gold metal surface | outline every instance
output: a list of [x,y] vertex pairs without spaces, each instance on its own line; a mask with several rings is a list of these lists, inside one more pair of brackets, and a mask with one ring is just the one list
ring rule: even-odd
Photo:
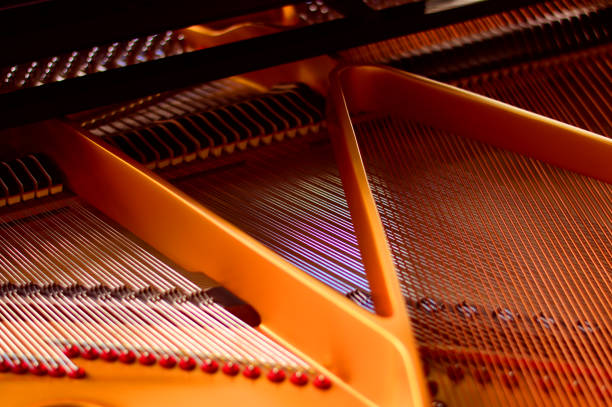
[[[76,398],[115,406],[166,405],[170,404],[197,405],[203,398],[211,405],[235,404],[251,399],[254,404],[287,405],[298,399],[306,405],[406,405],[406,400],[415,400],[414,405],[422,405],[425,396],[411,385],[420,376],[412,368],[414,357],[406,353],[394,333],[406,330],[406,317],[385,318],[369,313],[316,280],[299,271],[271,251],[201,206],[150,171],[136,167],[115,150],[81,134],[71,126],[53,121],[40,126],[17,129],[12,140],[23,150],[37,144],[59,164],[67,179],[71,190],[188,271],[202,271],[254,306],[263,318],[262,331],[303,357],[332,378],[334,384],[330,390],[323,392],[310,386],[303,388],[288,385],[278,386],[265,381],[251,382],[242,378],[230,379],[221,375],[208,376],[198,372],[163,371],[139,366],[120,368],[116,365],[84,361],[83,365],[91,374],[87,380],[74,381],[18,376],[2,377],[0,388],[10,388],[12,396],[5,405],[18,406],[35,398],[47,403],[71,395]],[[52,133],[56,138],[53,145],[42,141]],[[112,386],[113,392],[104,391],[107,386]]]

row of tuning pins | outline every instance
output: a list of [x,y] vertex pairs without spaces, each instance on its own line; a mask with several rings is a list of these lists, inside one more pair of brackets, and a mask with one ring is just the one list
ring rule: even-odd
[[61,290],[42,290],[31,286],[28,291],[4,289],[0,299],[0,372],[29,373],[39,376],[86,378],[86,371],[73,362],[81,359],[90,361],[99,360],[126,364],[157,365],[166,369],[178,368],[185,371],[200,370],[211,375],[219,371],[228,376],[236,376],[241,372],[244,377],[255,380],[264,374],[270,382],[280,383],[286,380],[295,385],[303,386],[311,382],[318,389],[328,389],[331,385],[330,379],[314,371],[302,360],[252,329],[211,301],[172,303],[161,300],[120,299],[65,293]]
[[[471,319],[480,316],[483,308],[464,301],[451,306],[438,302],[430,297],[423,297],[414,304],[416,309],[430,314],[434,314],[447,309],[453,309],[455,313],[467,319]],[[531,318],[535,325],[542,329],[568,328],[567,324],[552,317],[547,315],[543,312],[539,312]],[[524,319],[521,315],[517,314],[508,308],[499,307],[490,312],[491,318],[496,321],[508,324],[512,324]],[[346,294],[347,297],[361,306],[368,309],[374,310],[374,304],[370,293],[358,288]],[[574,330],[583,334],[590,334],[595,333],[601,330],[598,324],[585,320],[577,320],[574,325]]]
[[[602,366],[591,366],[581,361],[572,360],[562,361],[540,358],[547,356],[543,354],[535,356],[521,356],[492,353],[466,348],[440,348],[430,345],[421,345],[420,349],[427,376],[430,372],[429,365],[433,363],[440,365],[451,383],[458,384],[469,376],[482,386],[497,380],[506,388],[512,390],[520,387],[523,380],[533,382],[536,389],[545,394],[554,392],[576,396],[594,397],[599,400],[609,400],[612,396],[612,387],[607,384],[612,384],[612,372]],[[490,312],[483,312],[483,308],[463,301],[452,306],[438,302],[429,297],[424,297],[414,304],[416,309],[432,316],[439,314],[445,310],[451,310],[446,316],[456,315],[467,321],[489,316],[502,326],[510,326],[522,321],[534,327],[549,330],[563,328],[568,330],[567,324],[541,312],[526,320],[520,315],[507,308],[498,308]],[[598,325],[586,320],[577,320],[573,327],[575,332],[587,335],[601,330]],[[428,387],[432,397],[437,397],[440,386],[438,381],[428,378]],[[433,405],[441,407],[447,403],[435,399]],[[416,320],[415,324],[423,323]]]
[[30,373],[41,376],[63,377],[66,373],[71,378],[85,378],[85,372],[74,364],[73,360],[100,360],[128,364],[139,363],[146,366],[158,365],[167,369],[178,367],[186,372],[198,368],[207,373],[214,373],[219,370],[230,376],[237,375],[242,369],[244,377],[257,379],[264,369],[268,369],[268,380],[282,382],[289,371],[291,383],[304,385],[313,373],[307,365],[262,336],[257,337],[245,326],[215,305],[190,303],[179,306],[161,301],[154,303],[136,300],[99,299],[86,296],[75,296],[57,292],[50,294],[32,288],[26,296],[20,291],[5,291],[0,298],[0,318],[3,322],[0,328],[0,348],[1,352],[0,371],[21,374]]
[[601,332],[602,328],[596,323],[585,319],[576,320],[572,327],[568,326],[563,320],[558,320],[542,311],[538,312],[530,318],[524,318],[524,316],[504,307],[499,307],[489,312],[483,312],[485,307],[463,301],[451,306],[437,301],[430,297],[423,297],[415,303],[415,308],[426,313],[433,314],[444,311],[448,309],[466,319],[478,318],[482,315],[490,314],[490,317],[495,321],[506,324],[513,324],[526,321],[530,324],[542,329],[572,329],[576,332],[584,334],[591,334]]
[[[476,382],[482,385],[490,384],[494,380],[499,380],[507,389],[512,390],[520,387],[523,375],[535,381],[538,389],[545,393],[557,391],[564,392],[576,397],[583,395],[590,391],[601,400],[607,400],[612,397],[612,387],[602,383],[586,383],[593,378],[597,377],[612,384],[612,372],[603,369],[577,365],[569,362],[564,363],[520,357],[516,357],[465,350],[447,350],[425,346],[420,346],[426,376],[428,376],[427,385],[432,398],[439,396],[440,382],[430,377],[432,363],[442,366],[450,382],[457,384],[463,381],[467,376],[471,376]],[[360,289],[355,289],[345,296],[362,306],[373,309],[373,302],[370,294]],[[434,314],[447,307],[426,296],[416,303],[417,309]],[[464,301],[454,307],[458,314],[469,319],[479,315],[479,308]],[[508,309],[500,308],[492,312],[492,317],[502,322],[513,323],[517,316]],[[554,319],[541,313],[534,317],[534,321],[544,328],[551,329],[556,323]],[[578,331],[585,333],[593,332],[595,326],[586,321],[578,321],[576,325]],[[445,407],[448,403],[434,398],[432,406]]]
[[170,297],[177,295],[192,296],[199,292],[199,288],[102,218],[88,208],[76,201],[69,202],[60,201],[49,205],[45,212],[19,213],[19,217],[8,214],[1,219],[5,225],[0,231],[0,262],[4,265],[0,270],[1,287],[26,289],[32,285],[43,288],[58,287],[68,292],[78,287],[89,293],[113,293],[116,297],[125,291],[149,298]]
[[84,378],[86,373],[74,364],[73,359],[116,361],[128,364],[136,362],[147,366],[158,364],[165,368],[179,367],[184,370],[193,370],[198,366],[207,373],[213,373],[218,369],[231,376],[242,370],[244,376],[255,380],[267,368],[270,381],[283,382],[287,371],[290,383],[303,386],[314,375],[313,384],[321,389],[329,386],[329,379],[316,374],[305,361],[268,338],[218,304],[204,291],[147,250],[78,202],[62,203],[34,215],[13,219],[8,215],[3,218],[5,227],[0,229],[0,321],[0,355],[2,359],[0,370],[17,373]]
[[[502,355],[485,354],[475,351],[447,350],[421,347],[422,362],[429,392],[432,398],[440,397],[442,392],[451,398],[453,393],[441,387],[451,384],[456,386],[469,379],[474,381],[484,388],[497,382],[501,385],[499,397],[510,399],[514,397],[513,391],[524,387],[527,393],[537,391],[540,397],[555,393],[559,396],[569,396],[571,401],[581,397],[605,403],[612,399],[612,378],[608,370],[579,366],[562,365],[558,362],[539,360],[521,357],[510,357]],[[438,407],[447,406],[446,402],[434,398],[432,405]],[[440,371],[446,375],[447,380],[439,376]],[[432,374],[435,369],[439,374]]]
[[187,49],[184,37],[181,33],[169,31],[162,34],[157,34],[146,37],[133,39],[129,41],[117,42],[107,46],[96,46],[87,50],[75,51],[71,53],[4,68],[0,70],[0,92],[6,92],[21,88],[37,86],[47,83],[60,81],[89,74],[175,55],[185,52]]

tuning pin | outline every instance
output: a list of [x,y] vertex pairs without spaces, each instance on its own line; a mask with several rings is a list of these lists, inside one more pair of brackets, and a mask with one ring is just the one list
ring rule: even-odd
[[147,352],[143,352],[139,357],[138,359],[139,363],[143,365],[148,366],[154,365],[157,359],[152,353]]
[[59,378],[63,377],[66,375],[66,371],[63,366],[59,366],[52,367],[48,370],[48,374],[50,377]]
[[261,375],[261,371],[259,367],[253,365],[249,365],[244,368],[243,373],[244,376],[251,379],[255,379],[257,378]]
[[136,356],[134,352],[130,350],[126,351],[124,349],[119,355],[119,360],[121,363],[130,364],[134,363],[136,360]]
[[284,381],[284,380],[286,376],[284,371],[276,367],[273,367],[269,372],[267,376],[268,379],[273,382],[278,383]]
[[87,347],[89,348],[84,349],[80,356],[88,360],[94,360],[98,358],[99,357],[99,353],[96,349],[92,347]]
[[40,363],[38,363],[38,364],[31,367],[29,372],[37,376],[43,376],[47,374],[48,373],[48,369],[44,364]]
[[489,371],[486,367],[482,367],[475,369],[472,373],[474,377],[479,383],[484,384],[491,382],[491,375]]
[[294,372],[290,378],[290,382],[295,385],[299,386],[303,386],[307,384],[308,382],[308,378],[306,374],[300,371],[296,371],[298,372]]
[[119,357],[119,353],[113,349],[109,349],[107,350],[103,350],[100,354],[100,358],[108,362],[112,362],[116,361]]
[[477,307],[469,304],[465,301],[461,302],[461,303],[456,305],[455,308],[459,314],[466,318],[471,318],[477,315],[478,311]]
[[68,377],[75,379],[81,379],[86,377],[86,373],[84,369],[80,367],[77,368],[72,370],[68,372]]
[[498,308],[497,310],[493,311],[492,315],[493,317],[494,318],[504,322],[514,322],[515,318],[513,313],[510,309],[506,308]]
[[19,361],[21,362],[12,365],[11,368],[11,372],[17,374],[23,374],[27,373],[30,369],[30,366],[24,361]]
[[201,366],[201,370],[207,373],[216,373],[219,367],[218,363],[214,360],[210,359],[206,359]]
[[331,380],[323,374],[318,374],[315,378],[313,382],[313,385],[318,388],[323,390],[328,389],[331,387]]
[[159,360],[159,364],[164,368],[170,369],[176,366],[177,362],[175,357],[171,355],[163,355]]
[[79,356],[81,352],[80,351],[78,346],[76,345],[68,345],[64,348],[63,352],[67,357],[71,358],[75,358]]
[[197,364],[194,358],[189,356],[183,356],[179,361],[179,366],[182,370],[189,371],[193,370],[196,366]]
[[0,363],[0,373],[10,372],[12,364],[9,361],[5,360],[1,360]]
[[593,324],[588,321],[577,321],[576,324],[576,328],[581,332],[586,334],[595,332],[595,331],[599,329],[597,325]]
[[227,375],[230,376],[234,376],[238,374],[240,370],[239,365],[233,362],[227,362],[223,365],[222,370],[222,372]]
[[540,312],[539,314],[534,317],[534,319],[540,326],[544,328],[549,329],[553,328],[556,324],[554,319],[551,317],[546,316],[543,312]]
[[421,309],[431,313],[436,312],[442,309],[442,306],[438,305],[434,299],[427,297],[420,299],[416,304],[417,309]]

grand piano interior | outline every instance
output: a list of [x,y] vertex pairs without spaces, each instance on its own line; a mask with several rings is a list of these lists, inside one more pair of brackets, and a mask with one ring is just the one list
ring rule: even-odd
[[454,406],[604,406],[612,404],[612,92],[611,0],[327,0],[307,1],[275,0],[207,2],[38,0],[5,2],[0,8],[0,226],[0,385],[3,406],[94,407],[231,405]]

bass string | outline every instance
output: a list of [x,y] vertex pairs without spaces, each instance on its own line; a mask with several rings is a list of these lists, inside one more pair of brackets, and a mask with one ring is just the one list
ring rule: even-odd
[[[531,264],[536,266],[536,268],[554,276],[556,280],[564,283],[558,287],[545,281],[541,281],[534,285],[532,276],[525,274],[527,269],[517,268],[510,263],[506,264],[504,272],[517,276],[508,281],[518,294],[528,289],[539,294],[532,296],[519,296],[513,295],[514,301],[509,301],[506,296],[505,299],[481,300],[481,304],[491,303],[508,304],[516,303],[525,309],[535,310],[540,309],[552,315],[558,315],[560,311],[570,315],[575,315],[580,318],[586,320],[590,318],[595,318],[602,328],[609,332],[609,315],[601,305],[597,308],[593,308],[590,301],[582,295],[576,296],[575,292],[584,293],[593,291],[606,301],[605,293],[609,291],[609,283],[601,273],[602,268],[599,275],[595,275],[595,269],[590,269],[581,263],[578,267],[579,273],[571,273],[571,281],[562,274],[554,271],[564,269],[571,266],[559,259],[571,257],[566,250],[570,250],[580,258],[582,252],[590,253],[592,259],[598,252],[593,253],[594,246],[589,242],[605,239],[604,234],[595,236],[588,230],[584,233],[591,234],[588,238],[583,234],[582,229],[577,229],[573,224],[574,220],[564,213],[565,218],[558,218],[556,223],[561,225],[570,224],[571,230],[561,228],[563,233],[557,234],[561,239],[551,232],[551,226],[555,226],[551,221],[547,221],[541,226],[536,225],[539,229],[539,233],[544,233],[547,238],[539,239],[524,240],[521,244],[524,248],[521,252],[513,252],[517,242],[509,246],[513,239],[519,238],[526,233],[521,229],[509,229],[513,231],[501,235],[508,243],[501,246],[486,246],[488,250],[497,250],[497,247],[509,247],[511,252],[507,254],[492,251],[488,256],[492,258],[503,256],[502,258],[517,256],[527,256],[532,259]],[[452,187],[451,180],[458,178],[453,182],[466,184],[466,180],[459,177],[453,177],[453,173],[463,174],[468,173],[480,173],[489,178],[488,181],[493,183],[488,185],[494,185],[499,180],[510,185],[517,183],[516,179],[519,173],[523,173],[526,179],[541,178],[543,173],[535,173],[533,167],[526,164],[526,160],[521,160],[515,156],[503,155],[492,155],[496,158],[500,157],[504,160],[494,163],[477,157],[491,156],[491,152],[473,143],[457,143],[454,139],[452,143],[438,133],[431,133],[430,129],[408,127],[404,126],[399,126],[401,130],[397,130],[402,137],[408,134],[423,134],[429,137],[417,136],[411,138],[411,143],[408,147],[422,152],[431,151],[438,151],[439,160],[452,160],[452,162],[460,163],[463,167],[444,174],[449,179],[437,182],[444,188]],[[514,340],[516,351],[538,354],[542,347],[548,343],[561,342],[555,349],[548,348],[544,350],[544,354],[555,354],[567,360],[572,360],[577,364],[585,358],[593,366],[609,363],[609,356],[600,333],[589,340],[579,333],[570,334],[564,331],[554,334],[554,340],[542,342],[539,337],[553,336],[546,331],[533,335],[531,326],[521,326],[520,335],[516,336]],[[557,180],[549,180],[544,189],[551,195],[541,196],[539,190],[534,187],[523,187],[521,183],[516,193],[525,193],[529,198],[526,202],[542,201],[547,207],[568,209],[568,204],[558,200],[563,196],[561,192],[554,189],[555,184],[562,184],[561,179],[566,183],[570,180],[577,182],[584,178],[577,176],[572,178],[562,173],[552,171],[540,163],[537,163],[539,172],[546,168],[546,173],[555,175]],[[516,213],[521,216],[517,218],[513,212],[507,222],[499,224],[498,228],[516,227],[520,225],[528,225],[528,216],[539,216],[542,210],[529,206],[513,196],[501,195],[496,187],[486,190],[482,190],[480,194],[488,195],[490,202],[500,202],[497,206],[514,207],[522,208]],[[360,142],[368,144],[367,139],[371,137],[376,145],[371,150],[381,149],[384,144],[387,148],[391,148],[393,132],[389,129],[398,127],[396,122],[386,126],[375,128],[362,127],[362,131],[364,135]],[[472,229],[458,232],[458,236],[474,236],[483,235],[477,229],[473,229],[473,225],[478,225],[483,222],[472,215],[458,227],[462,228],[469,227]],[[592,180],[581,183],[581,195],[580,199],[588,205],[592,202],[584,199],[584,194],[593,194],[588,185],[594,183],[598,186],[600,197],[594,200],[601,200],[603,185]],[[589,384],[592,395],[596,393],[595,385],[604,385],[604,375],[595,370],[595,384]],[[483,213],[483,203],[476,200],[465,201],[478,203],[479,207],[467,208],[460,212],[466,214]],[[553,241],[555,251],[560,247],[566,247],[565,252],[554,252],[542,245],[533,242]],[[488,289],[484,286],[482,290],[476,290],[475,294],[492,293],[498,294],[499,290],[497,285],[492,285]],[[392,160],[395,164],[416,161],[425,159],[432,160],[430,156],[407,159],[405,154],[403,161]],[[392,199],[398,200],[399,207],[410,208],[409,211],[414,211],[414,201],[409,207],[402,201],[402,197],[392,196]],[[571,310],[565,303],[555,300],[560,294],[562,298],[573,298]],[[599,253],[599,264],[609,269],[610,263]],[[575,240],[580,242],[580,246],[565,239],[565,235],[579,236]],[[605,228],[610,225],[610,219],[599,211],[599,215],[605,217],[601,220]],[[385,142],[377,140],[375,136],[365,136],[365,134],[376,134],[385,135]],[[584,207],[572,201],[571,203],[575,208],[580,207],[582,211],[587,211]],[[418,146],[419,140],[428,142],[426,147]],[[587,281],[582,275],[591,273],[592,277]],[[608,206],[609,204],[610,191],[608,190],[602,194],[608,197]],[[488,263],[485,269],[490,269],[491,265],[496,268],[495,263]],[[416,171],[419,177],[423,176],[423,170]],[[366,156],[374,153],[366,148]],[[578,343],[579,348],[575,351],[573,343]],[[393,172],[394,166],[383,170]],[[604,243],[600,242],[600,248],[608,246]],[[598,212],[597,208],[588,208],[594,212]],[[410,169],[400,171],[400,176]],[[463,241],[460,246],[468,248]],[[385,177],[379,173],[376,178]],[[389,159],[389,155],[382,155],[387,159]],[[394,174],[395,179],[399,179],[397,174]],[[497,219],[505,219],[502,217],[493,217]],[[545,254],[543,258],[538,260],[541,255]],[[399,209],[395,209],[399,213],[403,212]],[[551,375],[556,372],[548,371]],[[404,176],[404,180],[411,179]],[[549,201],[554,197],[556,201]],[[569,324],[577,321],[568,321]],[[474,248],[467,250],[473,252]],[[506,349],[504,353],[512,350]],[[526,338],[528,343],[523,343]],[[494,167],[486,167],[490,164]],[[449,213],[448,207],[445,213]],[[393,253],[397,258],[397,252]],[[588,283],[592,280],[596,283]],[[557,292],[560,288],[563,292]],[[413,175],[416,170],[412,169]],[[482,164],[486,166],[479,168]],[[424,252],[431,251],[431,248]],[[476,276],[482,275],[479,272]],[[572,355],[567,354],[568,350]],[[439,201],[444,203],[444,199]],[[402,153],[406,152],[399,149]],[[412,279],[408,281],[413,283]]]
[[[515,339],[516,346],[513,347],[518,354],[543,355],[550,355],[551,351],[547,350],[543,352],[539,349],[540,341],[535,340],[529,333],[527,326],[520,326],[522,332],[515,338],[525,338],[528,340],[524,342]],[[514,291],[519,292],[525,290],[525,283],[530,284],[532,279],[526,278],[521,278],[520,276],[517,278],[512,278],[510,281]],[[542,302],[538,300],[539,296],[535,297],[537,304],[534,304],[530,297],[527,296],[524,308],[537,309],[544,309],[544,312],[550,312],[550,310],[546,310],[546,303],[542,304]],[[491,196],[491,201],[497,200],[499,202],[504,202],[504,196]],[[512,300],[506,296],[502,296],[501,300],[507,304],[512,302]],[[505,253],[498,252],[491,254],[494,256],[507,256]],[[547,370],[546,368],[544,372],[539,372],[541,374],[543,373],[551,375],[555,372]],[[532,371],[530,373],[533,379],[535,379],[538,372]],[[466,171],[478,171],[478,168],[466,168]],[[522,271],[520,268],[514,268],[511,270],[515,273]],[[478,208],[475,208],[475,212],[478,213],[483,211],[482,207]],[[496,227],[504,227],[505,225],[500,224]],[[440,143],[448,148],[449,146],[444,143]],[[459,152],[460,153],[466,154],[465,150]],[[529,287],[530,291],[534,289],[534,287]],[[454,145],[450,146],[452,152],[452,147],[456,147]],[[505,201],[505,205],[509,205],[509,203]],[[517,255],[517,253],[513,253],[510,255]],[[545,335],[548,332],[544,331]],[[511,236],[515,236],[513,233]],[[503,217],[498,218],[503,219]]]
[[[415,265],[415,271],[420,276],[413,279],[408,275],[403,278],[404,286],[409,286],[409,290],[420,296],[426,297],[433,294],[438,297],[443,297],[445,292],[448,291],[445,287],[434,284],[431,278],[423,274],[427,272],[429,261],[417,257],[413,257],[417,263]],[[467,340],[472,336],[476,336],[477,344],[483,345],[488,341],[492,341],[502,346],[502,350],[508,351],[506,343],[498,334],[496,331],[491,332],[475,324],[471,324],[465,329],[460,329],[462,325],[451,325],[447,327],[445,331],[448,332],[456,338]],[[397,137],[399,130],[396,126],[392,126],[385,123],[379,125],[373,124],[364,125],[362,131],[364,135],[376,134],[388,138],[385,143],[378,146],[382,149],[381,153],[388,157],[395,152],[406,147],[400,144],[402,140]],[[420,331],[426,335],[420,338],[422,343],[435,346],[439,334],[436,334],[443,324],[434,320],[433,330],[432,328],[429,334],[428,331]],[[529,399],[522,399],[528,395],[526,394],[513,395],[502,386],[502,392],[498,397],[502,400],[508,401],[518,398],[524,403],[530,402]],[[433,217],[432,221],[440,222],[443,218],[443,214],[448,213],[448,208],[445,208],[445,202],[443,201],[438,204],[437,209],[433,213]],[[451,399],[455,400],[465,406],[467,401],[461,392],[452,392],[453,387],[448,388],[447,385],[446,392],[452,393]],[[461,244],[466,244],[465,240],[462,236],[467,232],[458,233],[457,239],[450,239],[451,244],[456,248]],[[416,254],[421,253],[425,258],[435,256],[436,252],[430,248],[436,243],[432,243],[428,250],[420,251],[412,250]],[[390,166],[389,170],[393,177],[402,177],[401,164],[397,166]],[[460,297],[464,295],[471,290],[465,290],[461,284],[456,284],[454,289]],[[419,321],[419,314],[413,317],[418,326],[423,325],[427,326],[427,322],[433,322],[430,318],[424,323]],[[502,374],[495,369],[491,369],[494,365],[489,365],[490,370],[500,380],[502,380]],[[393,245],[393,240],[391,240],[392,248],[398,247],[411,247],[407,244]],[[411,211],[420,207],[411,201],[410,205]],[[456,364],[460,360],[451,356],[449,362]],[[408,155],[407,159],[417,160],[421,157]],[[398,208],[394,207],[393,213],[401,214],[410,212],[399,212]],[[484,282],[485,287],[490,284],[490,280],[485,277]],[[482,292],[489,294],[498,291],[489,289]],[[405,223],[398,220],[395,224],[396,231],[399,225]],[[397,197],[392,195],[388,195],[388,199],[397,199]],[[452,255],[452,251],[444,251],[448,256]],[[429,194],[434,191],[426,190],[422,193]],[[399,257],[397,251],[394,251],[395,259]],[[402,190],[397,186],[393,189],[396,191]],[[370,150],[366,147],[364,150],[366,154]],[[408,178],[404,181],[407,183],[412,179]],[[402,274],[402,267],[397,270]],[[373,191],[377,194],[377,187]],[[437,278],[444,278],[442,274]],[[484,334],[486,338],[479,338]],[[495,300],[489,297],[490,302]],[[400,195],[399,200],[405,196]],[[421,175],[420,170],[416,174]],[[394,190],[388,190],[388,194]],[[434,201],[433,205],[437,205]],[[358,131],[358,134],[363,134]],[[379,188],[384,191],[385,189]]]
[[[36,319],[30,320],[30,315],[21,308],[16,306],[10,306],[0,297],[0,301],[3,305],[0,309],[0,314],[5,321],[2,325],[2,338],[3,352],[14,365],[18,365],[24,360],[28,362],[31,367],[38,366],[41,362],[46,364],[51,367],[63,366],[68,372],[77,368],[62,352],[56,345],[47,341],[43,336],[45,334],[52,335],[56,331],[45,322]],[[11,355],[6,354],[10,351]],[[34,322],[29,324],[28,321]]]
[[[249,343],[266,348],[272,353],[282,357],[287,361],[291,360],[296,366],[303,366],[303,362],[299,362],[295,357],[286,358],[292,354],[285,352],[280,352],[275,346],[271,346],[272,342],[263,335],[252,337],[246,334],[250,328],[239,319],[231,316],[233,315],[224,311],[219,307],[215,307],[214,314],[215,318],[224,324],[232,326],[241,334],[241,340],[237,343]],[[190,284],[188,286],[191,295],[195,294],[194,290],[199,290],[199,288],[187,280],[181,275],[156,259],[148,253],[144,252],[147,258],[156,260],[156,263],[163,265],[167,275],[170,274],[169,281],[184,281]],[[100,224],[116,236],[128,244],[133,247],[134,243],[129,240],[105,223]],[[95,216],[89,211],[84,211],[87,216],[91,217]],[[141,255],[143,250],[136,246],[135,249],[140,249]],[[96,218],[97,223],[100,223],[100,220]],[[208,312],[212,312],[212,309],[208,309]],[[78,209],[83,211],[82,207]],[[162,272],[157,270],[160,274]]]
[[[68,297],[57,291],[49,298],[36,292],[27,296],[28,302],[36,305],[37,314],[21,314],[24,319],[40,316],[44,307],[44,316],[68,323],[62,334],[73,343],[81,345],[83,352],[92,347],[98,352],[113,349],[124,351],[132,344],[155,354],[162,348],[168,354],[180,355],[186,352],[208,358],[212,356],[225,360],[270,366],[282,366],[296,370],[308,370],[309,366],[301,359],[250,327],[220,307],[207,301],[196,304],[186,301],[170,302],[160,299],[152,301],[134,297],[117,299],[109,295],[91,297],[82,293]],[[14,220],[12,228],[2,228],[2,247],[11,247],[6,238],[7,233],[15,241],[28,240],[28,244],[17,251],[29,254],[38,253],[37,259],[45,259],[40,253],[40,247],[44,248],[48,257],[54,256],[55,267],[42,267],[52,273],[58,268],[81,270],[80,277],[93,290],[104,287],[107,274],[97,275],[98,270],[113,266],[120,280],[129,283],[135,280],[131,266],[136,268],[149,279],[146,283],[161,282],[153,273],[161,272],[169,281],[161,287],[168,288],[169,282],[176,281],[193,295],[195,286],[177,273],[143,249],[79,204],[73,204],[69,209],[53,216],[35,215],[29,217],[27,222],[23,219]],[[126,262],[118,268],[116,262],[109,262],[106,253],[92,249],[100,244]],[[35,280],[34,284],[42,282],[46,286],[63,282],[65,289],[79,286],[80,281],[63,279],[50,283],[48,279]],[[120,345],[120,347],[105,345],[102,349],[95,345],[101,341]],[[71,253],[70,259],[57,248],[58,243]],[[28,284],[34,281],[21,277],[13,280]],[[142,263],[146,259],[149,265],[164,266],[145,269]],[[50,264],[43,261],[37,266],[32,262],[32,267]],[[33,228],[42,234],[36,237]],[[79,324],[69,324],[73,320]],[[104,229],[105,236],[99,231]]]
[[386,130],[386,133],[384,134],[389,134],[389,130],[388,129],[384,129]]
[[[237,343],[245,343],[254,342],[260,346],[265,345],[270,348],[271,341],[262,340],[266,337],[262,336],[256,340],[251,339],[249,335],[244,336],[246,325],[242,324],[240,320],[236,318],[230,318],[231,314],[224,315],[228,313],[221,311],[220,313],[221,308],[214,310],[217,312],[213,315],[223,323],[233,326],[236,330],[236,332],[242,333],[242,339]],[[276,355],[280,352],[275,351]],[[212,312],[209,309],[208,312]],[[202,319],[202,316],[199,317]]]
[[532,5],[514,10],[449,25],[384,41],[378,43],[357,47],[342,53],[342,57],[356,63],[387,63],[395,60],[432,53],[446,45],[453,47],[464,46],[498,36],[502,35],[508,31],[529,25],[535,26],[554,19],[558,20],[569,17],[571,13],[576,14],[587,13],[598,8],[598,4],[605,4],[605,2],[579,1],[557,1],[545,1],[543,5]]
[[612,74],[610,60],[610,45],[606,45],[590,50],[578,52],[549,60],[544,63],[538,61],[521,65],[510,69],[504,69],[470,77],[454,82],[456,85],[546,116],[610,137],[612,128],[612,105],[604,95],[612,92]]
[[[581,258],[582,253],[593,254],[593,248],[585,244],[584,231],[579,231],[574,228],[567,228],[566,225],[574,226],[575,218],[570,219],[568,214],[576,212],[568,210],[567,203],[572,200],[565,200],[558,194],[556,186],[549,178],[543,188],[537,188],[525,183],[524,194],[536,198],[523,200],[519,199],[514,201],[517,206],[523,205],[523,213],[538,213],[541,209],[536,209],[532,206],[532,202],[543,201],[548,208],[564,208],[556,213],[549,211],[550,217],[542,216],[538,218],[551,223],[540,228],[548,239],[538,240],[532,239],[536,242],[545,241],[555,242],[553,245],[540,245],[537,253],[543,253],[550,256],[549,264],[553,263],[553,280],[561,281],[565,284],[550,284],[549,292],[553,290],[552,295],[544,296],[546,304],[551,303],[550,307],[561,308],[562,304],[554,299],[559,298],[570,298],[570,304],[586,304],[586,307],[577,307],[575,314],[579,314],[581,318],[588,318],[592,315],[607,326],[606,316],[600,313],[605,309],[600,306],[595,309],[583,295],[575,295],[588,292],[599,291],[599,298],[605,299],[605,291],[601,291],[601,287],[595,287],[582,276],[591,274],[593,267],[586,267],[589,263],[594,265],[592,256],[587,262],[583,257],[575,273],[556,273],[554,270],[567,270],[577,266],[568,261],[574,257]],[[529,162],[505,155],[501,155],[503,161],[495,163],[498,170],[507,168],[507,177],[514,173],[524,173],[530,176],[545,178],[546,173],[555,173],[538,162]],[[597,355],[592,357],[592,363],[606,365],[606,358],[609,364],[609,354],[602,343],[599,335],[594,335],[594,341],[583,339],[584,345],[582,352],[591,353],[589,345],[597,344]],[[562,233],[550,233],[553,225],[549,220],[557,214],[561,215],[555,220],[554,225],[561,225]],[[578,239],[567,239],[566,236],[578,236]],[[536,288],[547,287],[547,284],[539,284]],[[528,276],[524,275],[523,280],[530,282]],[[520,229],[514,233],[520,236]],[[580,242],[580,248],[575,242]],[[558,287],[562,290],[560,296]],[[531,165],[535,166],[535,172]],[[529,225],[528,220],[524,222]],[[604,377],[599,378],[603,381]]]

